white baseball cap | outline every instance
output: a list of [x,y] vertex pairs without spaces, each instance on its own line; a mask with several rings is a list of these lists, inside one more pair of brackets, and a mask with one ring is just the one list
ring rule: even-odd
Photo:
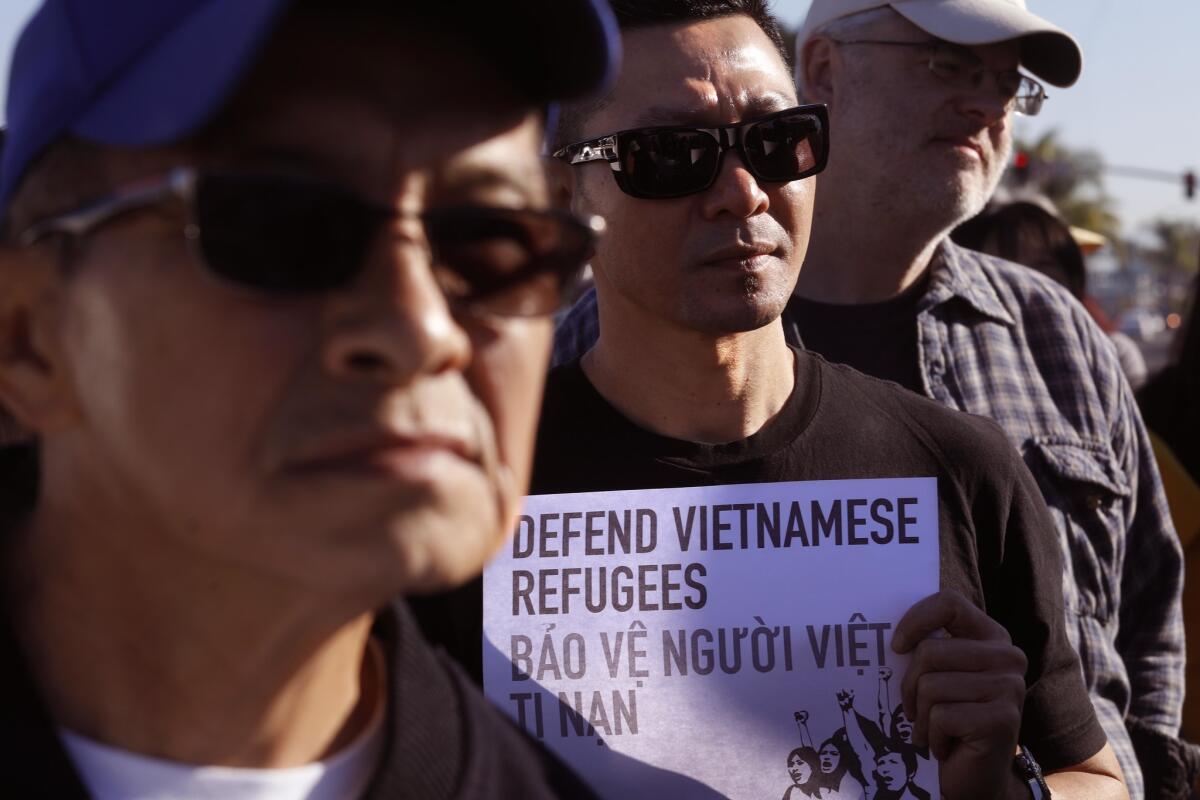
[[1076,40],[1063,30],[1028,11],[1025,0],[814,0],[797,38],[797,57],[806,41],[820,28],[834,20],[876,8],[889,7],[932,36],[952,43],[964,45],[981,45],[1021,39],[1021,63],[1029,72],[1055,86],[1066,87],[1076,83],[1082,68],[1082,52]]

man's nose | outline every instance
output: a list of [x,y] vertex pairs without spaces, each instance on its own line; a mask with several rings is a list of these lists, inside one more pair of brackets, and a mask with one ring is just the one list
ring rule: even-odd
[[472,357],[470,338],[456,319],[433,273],[430,255],[421,235],[396,236],[391,228],[378,236],[361,274],[351,286],[330,295],[326,311],[326,335],[322,357],[325,368],[336,377],[403,385],[423,376],[464,369]]
[[1001,89],[995,76],[985,72],[975,81],[973,86],[962,90],[957,99],[957,107],[962,114],[981,126],[990,127],[1006,119],[1015,104],[1015,100],[1011,93]]
[[702,195],[702,212],[705,218],[714,219],[723,214],[730,214],[738,218],[748,218],[767,211],[770,204],[769,197],[743,163],[737,151],[732,149],[725,152],[719,172],[715,181]]

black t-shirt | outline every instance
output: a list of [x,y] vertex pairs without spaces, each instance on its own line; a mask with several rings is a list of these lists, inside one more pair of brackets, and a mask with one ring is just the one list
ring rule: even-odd
[[929,273],[928,269],[921,278],[895,298],[876,303],[847,305],[823,303],[793,295],[784,314],[785,322],[796,326],[805,347],[834,363],[849,365],[864,373],[895,382],[912,391],[923,394],[918,357],[917,306],[928,286]]
[[[594,798],[593,792],[560,761],[495,710],[453,662],[426,644],[403,601],[398,601],[378,615],[374,631],[388,658],[388,710],[383,755],[363,800],[390,800],[397,798],[474,800],[544,798]],[[39,697],[0,608],[0,797],[82,799],[89,795],[59,739],[54,723]]]
[[1084,686],[1079,661],[1065,634],[1061,584],[1062,564],[1054,529],[1035,483],[998,426],[989,420],[944,408],[914,393],[796,350],[796,389],[781,412],[757,434],[736,442],[713,445],[669,439],[638,427],[609,404],[591,385],[577,361],[555,368],[549,375],[534,467],[533,490],[535,494],[809,480],[915,477],[937,477],[942,588],[957,590],[1003,625],[1028,658],[1027,690],[1020,740],[1047,770],[1083,762],[1102,748],[1106,740]]

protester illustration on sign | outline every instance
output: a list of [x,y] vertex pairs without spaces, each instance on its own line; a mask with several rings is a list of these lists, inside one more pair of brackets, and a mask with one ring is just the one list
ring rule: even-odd
[[911,749],[895,750],[888,744],[875,758],[875,773],[878,779],[878,788],[872,800],[931,800],[931,793],[917,786],[915,782],[917,771],[917,758]]
[[800,733],[800,744],[816,752],[811,735],[807,724],[809,716],[808,711],[804,710],[795,711],[794,718]]
[[[904,711],[902,705],[897,705],[888,717],[888,722],[881,728],[889,731],[890,738],[912,746],[912,734],[913,728]],[[924,757],[929,757],[926,752]]]
[[789,754],[787,763],[788,773],[794,785],[788,787],[783,796],[783,800],[798,800],[798,798],[823,798],[819,782],[819,754],[810,746],[802,746],[795,749]]
[[[890,745],[907,763],[911,760],[917,772],[919,786],[932,790],[936,785],[936,770],[928,747],[918,747],[913,742],[913,725],[905,713],[901,703],[891,707],[889,685],[893,670],[885,667],[879,670],[879,695],[880,731],[886,731]],[[892,708],[891,713],[886,710]]]
[[839,800],[863,800],[866,796],[861,767],[848,745],[845,729],[843,728],[835,732],[830,738],[823,742],[819,752],[821,776],[821,784],[824,791],[821,797]]
[[[882,666],[879,670],[878,691],[878,698],[877,702],[879,723],[880,730],[888,731],[895,739],[896,731],[892,728],[896,723],[896,714],[903,715],[902,706],[897,706],[894,711],[888,712],[892,707],[890,695],[890,682],[893,672],[890,668]],[[911,741],[911,726],[908,726],[909,738]]]
[[800,733],[800,745],[788,754],[787,767],[793,785],[787,789],[783,800],[808,797],[824,800],[929,800],[936,785],[936,773],[926,748],[916,748],[912,742],[912,726],[900,705],[890,710],[890,682],[894,671],[885,667],[878,671],[877,720],[870,720],[855,710],[855,691],[847,687],[836,692],[836,701],[842,715],[842,726],[831,733],[818,749],[814,749],[808,722],[810,715],[807,710],[796,711],[793,715]]

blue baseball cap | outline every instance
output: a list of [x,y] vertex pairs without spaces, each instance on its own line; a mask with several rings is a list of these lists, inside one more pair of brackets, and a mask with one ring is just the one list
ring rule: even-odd
[[[24,29],[14,50],[7,99],[7,135],[0,161],[0,215],[6,212],[14,191],[32,162],[51,144],[66,134],[112,147],[152,147],[181,140],[207,123],[228,100],[294,0],[46,0]],[[570,99],[601,89],[614,79],[620,41],[615,21],[605,0],[507,0],[458,4],[452,22],[537,104]],[[331,13],[337,14],[337,2],[330,0]]]

